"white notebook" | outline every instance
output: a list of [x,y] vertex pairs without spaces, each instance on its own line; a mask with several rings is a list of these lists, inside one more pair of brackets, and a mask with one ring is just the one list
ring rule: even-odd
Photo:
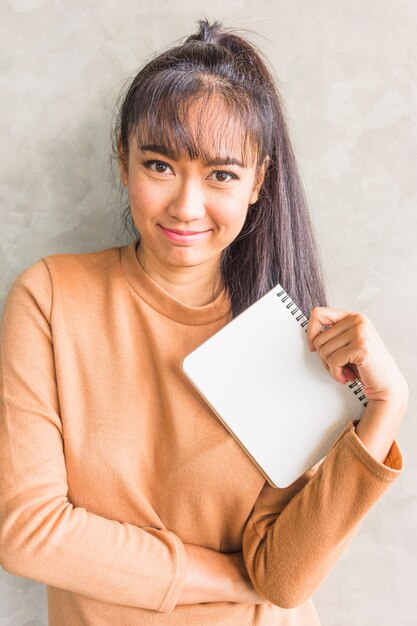
[[344,384],[337,382],[325,367],[316,351],[310,352],[307,345],[306,329],[308,320],[279,283],[187,356],[181,364],[182,370],[213,410],[215,415],[255,464],[271,486],[283,488],[291,484],[303,473],[324,458],[348,422],[353,419],[360,419],[367,404],[367,399],[358,380]]

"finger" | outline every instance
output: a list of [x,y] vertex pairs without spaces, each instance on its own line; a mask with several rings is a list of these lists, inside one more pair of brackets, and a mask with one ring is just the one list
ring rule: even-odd
[[[349,380],[351,382],[355,381],[358,377],[358,373],[357,373],[353,364],[344,365],[342,369],[342,374],[339,382],[345,383]],[[321,360],[321,361],[325,368],[330,374],[330,368],[328,364],[325,360]]]
[[[350,318],[357,314],[353,312],[327,307],[313,307],[307,326],[306,332],[309,351],[314,351],[316,348],[313,342],[315,338],[322,332],[328,334],[322,341],[327,341],[328,337],[339,333],[339,328],[335,332],[333,329],[333,325],[340,322],[346,318]],[[329,328],[322,328],[327,326]],[[333,330],[333,333],[329,332]]]
[[357,335],[357,328],[361,323],[357,316],[350,316],[332,326],[326,330],[319,333],[313,340],[313,344],[316,350],[320,352],[325,356],[329,356],[331,350],[337,349],[354,342]]
[[364,351],[360,348],[355,348],[351,345],[349,345],[333,352],[327,360],[330,373],[338,382],[346,383],[354,374],[355,376],[352,380],[358,378],[357,372],[358,372],[356,361],[361,362],[364,356]]
[[[353,337],[350,326],[348,330],[334,337],[319,347],[317,345],[317,338],[315,339],[317,351],[322,361],[328,370],[330,371],[330,357],[336,352],[347,347],[352,346],[352,341]],[[352,363],[348,364],[344,364],[339,378],[340,382],[347,382],[348,380],[352,382],[357,379],[357,372],[354,365]]]
[[350,328],[344,332],[340,333],[326,341],[322,342],[322,335],[326,334],[328,333],[321,333],[320,336],[315,338],[315,346],[320,358],[324,360],[328,363],[328,360],[331,355],[338,350],[347,346],[351,345],[353,338],[354,338]]
[[343,365],[341,373],[339,379],[335,379],[337,380],[343,384],[346,384],[349,380],[349,382],[353,382],[357,380],[358,376],[353,369],[353,364],[348,364],[350,365]]

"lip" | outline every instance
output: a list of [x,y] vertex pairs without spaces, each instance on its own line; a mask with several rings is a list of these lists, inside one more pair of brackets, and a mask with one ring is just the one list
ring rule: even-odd
[[168,229],[159,224],[158,225],[159,227],[164,234],[170,239],[175,241],[184,242],[194,241],[202,238],[206,236],[210,232],[209,230],[203,231],[190,231],[174,230]]

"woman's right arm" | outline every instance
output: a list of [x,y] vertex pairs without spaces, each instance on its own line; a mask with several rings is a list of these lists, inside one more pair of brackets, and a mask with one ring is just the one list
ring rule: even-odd
[[242,552],[230,553],[230,554],[218,552],[205,547],[184,543],[188,561],[186,580],[178,600],[176,604],[187,604],[211,602],[232,602],[246,604],[261,604],[269,602],[256,592],[249,578],[243,558]]
[[10,573],[107,602],[144,608],[163,613],[171,613],[185,582],[187,558],[183,543],[179,537],[164,528],[142,527],[97,515],[69,501],[63,432],[56,381],[53,340],[50,322],[52,286],[46,262],[42,259],[20,274],[11,286],[6,300],[0,331],[0,565]]
[[52,299],[52,284],[46,262],[42,259],[21,273],[11,286],[6,301],[0,326],[0,565],[9,573],[109,602],[145,608],[169,614],[177,604],[223,601],[256,603],[258,596],[248,578],[241,553],[225,554],[199,546],[185,544],[172,531],[150,527],[140,528],[132,524],[102,517],[72,504],[67,497],[68,489],[64,449],[64,439],[57,392],[53,340],[50,322]]

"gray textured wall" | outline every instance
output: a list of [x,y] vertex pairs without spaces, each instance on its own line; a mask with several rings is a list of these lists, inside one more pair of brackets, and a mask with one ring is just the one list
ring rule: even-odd
[[[148,55],[194,30],[196,20],[203,17],[222,19],[226,25],[253,29],[259,35],[252,38],[268,56],[276,72],[287,109],[288,121],[316,228],[328,283],[332,306],[365,312],[372,320],[409,382],[411,393],[410,407],[398,437],[406,461],[405,473],[370,512],[356,538],[314,596],[324,626],[408,626],[417,625],[416,564],[417,506],[415,392],[417,344],[414,317],[417,303],[416,200],[416,57],[415,32],[417,12],[416,0],[265,0],[212,0],[209,5],[201,0],[130,1],[126,0],[4,0],[0,5],[1,93],[0,101],[1,157],[0,307],[16,274],[45,254],[88,251],[115,245],[121,207],[110,166],[109,134],[117,95],[122,86]],[[4,626],[38,626],[47,624],[45,589],[41,584],[0,572],[0,623]]]

